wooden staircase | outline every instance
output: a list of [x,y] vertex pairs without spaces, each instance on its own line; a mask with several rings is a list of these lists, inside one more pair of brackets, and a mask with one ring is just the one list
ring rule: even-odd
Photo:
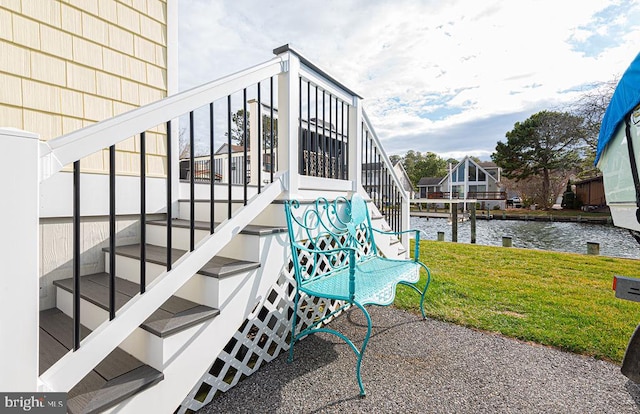
[[[169,299],[157,310],[128,338],[68,393],[70,413],[93,413],[105,411],[165,379],[162,369],[170,352],[163,350],[164,341],[188,329],[205,324],[220,315],[218,307],[220,300],[220,280],[254,273],[261,267],[260,252],[254,250],[264,239],[287,231],[283,226],[248,225],[235,237],[242,240],[246,248],[236,254],[239,258],[217,255],[207,262],[185,287]],[[73,278],[55,280],[57,308],[42,311],[40,318],[40,374],[46,370],[72,348],[72,320]],[[108,319],[109,301],[109,248],[104,248],[106,271],[80,277],[80,291],[82,314],[82,339],[95,328]],[[141,252],[139,243],[115,247],[116,265],[115,294],[116,314],[131,299],[140,293],[139,274]],[[166,231],[167,220],[156,220],[146,222],[149,241],[146,245],[147,286],[167,268]],[[174,264],[188,251],[190,225],[187,219],[173,219],[172,223],[173,245],[170,256]],[[198,242],[210,233],[210,222],[197,221],[195,226],[196,238]],[[244,260],[243,257],[254,257],[255,261]],[[239,250],[236,245],[228,252]]]

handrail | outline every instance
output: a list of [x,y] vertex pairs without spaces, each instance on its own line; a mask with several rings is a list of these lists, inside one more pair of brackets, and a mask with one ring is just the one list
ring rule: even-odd
[[300,60],[301,64],[305,66],[310,70],[316,73],[321,77],[332,83],[343,91],[347,94],[362,99],[360,95],[350,89],[333,77],[326,71],[322,69],[316,64],[312,62],[301,54],[298,50],[294,48],[288,43],[273,50],[273,54],[280,55],[289,52],[295,54],[298,58]]
[[[386,220],[388,225],[396,232],[401,232],[409,228],[409,209],[408,196],[395,172],[392,164],[385,151],[364,109],[362,115],[362,188],[372,200],[374,205]],[[408,247],[409,240],[406,232],[401,234],[401,244]]]
[[400,191],[402,195],[403,199],[408,199],[408,195],[404,189],[396,173],[390,160],[385,151],[383,151],[384,147],[383,147],[377,134],[374,129],[372,124],[363,108],[362,113],[363,119],[367,128],[371,134],[372,138],[376,145],[381,151],[381,157],[384,162],[386,167],[390,171],[394,181],[395,185]]
[[172,270],[164,272],[149,285],[146,293],[137,295],[123,306],[115,319],[103,323],[83,340],[81,347],[74,352],[69,352],[39,377],[51,389],[67,392],[96,366],[169,298],[173,295],[214,256],[225,246],[219,240],[229,240],[253,220],[284,191],[284,174],[279,174],[273,182],[251,199],[247,206],[242,207],[233,218],[225,221],[216,229],[216,233],[208,235],[194,251],[187,253],[174,264]]
[[236,73],[149,104],[51,140],[41,143],[40,155],[41,173],[40,182],[45,180],[69,164],[102,149],[115,144],[148,129],[159,125],[240,90],[247,85],[253,84],[282,72],[286,61],[285,56],[278,56],[268,61]]

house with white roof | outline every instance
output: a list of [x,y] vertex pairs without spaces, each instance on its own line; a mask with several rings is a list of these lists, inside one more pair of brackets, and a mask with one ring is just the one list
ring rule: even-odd
[[432,199],[476,200],[482,209],[491,209],[495,206],[505,208],[506,194],[500,183],[501,170],[494,162],[477,162],[468,156],[454,166],[451,166],[450,172],[445,177],[423,177],[418,184],[418,190],[419,198]]

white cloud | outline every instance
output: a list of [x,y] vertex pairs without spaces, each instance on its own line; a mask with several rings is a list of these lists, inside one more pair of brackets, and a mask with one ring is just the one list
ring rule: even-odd
[[[229,1],[181,0],[180,33],[181,87],[187,88],[271,58],[271,49],[290,42],[308,57],[365,98],[364,105],[382,140],[391,152],[414,149],[445,154],[460,153],[462,146],[469,155],[487,154],[513,125],[515,115],[526,117],[540,110],[558,106],[577,96],[575,91],[583,85],[609,80],[623,72],[638,51],[640,32],[633,19],[620,16],[607,20],[600,15],[612,2],[603,0],[576,2],[532,0],[482,2],[466,0],[444,2],[404,0],[302,2],[291,0],[277,2],[253,1],[241,2]],[[464,140],[447,139],[446,145],[437,141],[449,131],[464,131],[463,125],[477,126],[484,125],[477,133],[465,135]],[[604,34],[618,33],[605,43],[589,45],[591,53],[576,47]],[[640,12],[637,1],[620,3],[631,17]],[[402,136],[403,146],[393,142]]]

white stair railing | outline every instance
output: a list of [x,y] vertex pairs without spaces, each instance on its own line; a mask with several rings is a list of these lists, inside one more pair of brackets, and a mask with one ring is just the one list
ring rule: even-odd
[[[362,184],[363,188],[383,215],[393,230],[398,232],[409,228],[409,198],[395,170],[393,165],[385,151],[366,113],[362,111]],[[404,233],[400,242],[408,249],[408,234]]]
[[[229,183],[228,215],[226,221],[216,227],[211,220],[211,235],[196,247],[194,240],[195,226],[192,213],[190,252],[176,262],[171,258],[171,223],[173,198],[170,168],[167,173],[167,271],[151,283],[146,284],[146,246],[144,226],[147,211],[146,204],[144,131],[166,125],[168,166],[173,162],[170,154],[172,129],[171,121],[188,113],[190,120],[190,136],[193,149],[194,133],[194,110],[208,104],[213,109],[215,100],[227,101],[227,112],[230,125],[232,113],[231,94],[242,90],[246,102],[247,88],[257,86],[279,74],[286,65],[282,56],[235,74],[148,105],[41,144],[40,163],[41,181],[45,181],[69,163],[74,165],[73,261],[74,293],[73,317],[74,323],[74,351],[66,355],[39,377],[47,389],[68,391],[125,339],[153,312],[182,286],[209,260],[218,253],[235,234],[249,223],[282,192],[282,176],[249,201],[246,190],[244,203],[252,205],[251,209],[243,208],[232,215],[231,200],[231,183]],[[110,167],[109,250],[110,257],[111,291],[115,290],[115,225],[116,221],[115,202],[117,195],[115,165],[115,144],[140,134],[140,250],[140,294],[116,312],[115,300],[112,299],[109,307],[110,319],[80,342],[80,247],[82,243],[80,231],[80,159],[104,148],[109,148]],[[191,191],[190,197],[192,206],[196,195]],[[230,126],[227,133],[230,142]]]

